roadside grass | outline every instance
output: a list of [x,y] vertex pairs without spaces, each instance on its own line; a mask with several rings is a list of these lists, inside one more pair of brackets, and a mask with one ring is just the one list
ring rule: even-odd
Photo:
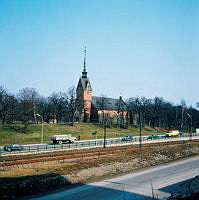
[[[76,137],[80,136],[81,141],[82,140],[89,139],[103,138],[104,134],[104,128],[102,125],[95,123],[76,123],[72,126],[67,124],[43,124],[44,134],[44,142],[46,143],[51,142],[50,140],[50,136],[57,134],[71,134]],[[40,143],[41,139],[41,133],[42,125],[40,124],[32,124],[28,126],[28,129],[26,134],[24,131],[24,126],[21,124],[8,124],[4,125],[0,125],[0,145],[13,144],[11,143],[28,144]],[[139,127],[133,126],[131,125],[126,129],[112,127],[110,128],[106,128],[106,132],[107,138],[121,137],[125,135],[128,135],[135,136],[139,135]],[[147,126],[142,128],[142,135],[148,135],[157,132],[156,130],[150,127]],[[96,131],[97,131],[97,135],[93,135],[91,134]]]

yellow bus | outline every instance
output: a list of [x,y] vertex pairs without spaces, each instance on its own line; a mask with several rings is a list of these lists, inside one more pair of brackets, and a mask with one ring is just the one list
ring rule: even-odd
[[169,130],[165,135],[165,137],[170,137],[179,136],[179,131],[177,130]]

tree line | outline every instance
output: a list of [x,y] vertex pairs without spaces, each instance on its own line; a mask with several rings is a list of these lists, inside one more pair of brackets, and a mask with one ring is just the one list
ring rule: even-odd
[[[192,131],[196,128],[199,127],[199,110],[191,106],[187,106],[185,101],[182,99],[180,104],[179,105],[175,105],[172,103],[165,100],[161,97],[155,97],[154,99],[150,99],[143,97],[135,97],[127,99],[127,103],[131,114],[130,116],[135,116],[131,118],[131,122],[135,123],[140,122],[141,122],[142,126],[143,126],[147,125],[151,127],[161,129],[159,128],[170,129],[175,129],[183,131]],[[199,109],[199,101],[197,104],[196,102],[196,107]]]
[[[56,123],[67,122],[73,122],[76,110],[76,94],[75,87],[71,87],[65,92],[61,92],[53,93],[48,97],[44,97],[39,94],[36,89],[32,88],[24,88],[17,93],[16,95],[12,94],[7,90],[0,85],[0,120],[1,124],[23,122],[26,131],[28,125],[31,123],[37,123],[38,117],[35,115],[38,114],[42,116],[44,121],[48,123],[56,119]],[[155,97],[154,99],[150,99],[143,97],[131,97],[125,101],[129,109],[130,123],[137,125],[141,122],[142,126],[146,125],[155,128],[174,129],[192,131],[190,130],[199,127],[199,112],[196,108],[199,109],[199,102],[196,103],[196,107],[187,106],[183,99],[179,105],[174,105],[174,104],[165,100],[161,97]]]
[[73,121],[73,117],[75,112],[75,87],[70,87],[65,93],[63,92],[52,93],[49,97],[40,96],[36,89],[32,88],[24,88],[15,95],[11,94],[7,90],[0,86],[0,122],[3,124],[15,123],[19,122],[23,123],[25,127],[25,131],[27,130],[27,126],[31,123],[37,123],[38,119],[37,114],[41,115],[44,121],[48,123],[54,120],[58,123],[63,122],[68,122]]

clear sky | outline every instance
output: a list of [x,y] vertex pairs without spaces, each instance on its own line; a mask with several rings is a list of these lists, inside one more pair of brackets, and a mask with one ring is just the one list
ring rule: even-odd
[[148,98],[161,97],[175,104],[179,104],[183,98],[189,106],[199,102],[199,55],[199,0],[193,0],[0,0],[0,84],[15,94],[20,90],[27,87],[36,88],[40,95],[47,96],[60,91],[65,92],[71,86],[76,86],[83,67],[84,46],[87,45],[87,71],[95,96],[104,96],[116,98],[121,94],[124,99],[131,97],[144,96]]

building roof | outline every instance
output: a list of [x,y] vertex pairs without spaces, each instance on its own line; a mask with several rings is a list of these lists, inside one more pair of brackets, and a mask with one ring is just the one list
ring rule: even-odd
[[82,75],[79,80],[78,85],[79,87],[80,83],[83,88],[83,90],[88,90],[92,91],[92,89],[89,79],[87,75],[86,66],[86,48],[85,46],[84,55],[84,64],[83,68]]
[[99,97],[93,96],[92,98],[92,102],[94,106],[95,106],[97,110],[112,110],[123,111],[127,111],[128,109],[125,103],[122,99],[121,97],[118,99],[103,97]]
[[83,88],[83,90],[88,90],[92,91],[92,88],[90,82],[88,78],[84,78],[80,77],[78,85],[81,84]]

